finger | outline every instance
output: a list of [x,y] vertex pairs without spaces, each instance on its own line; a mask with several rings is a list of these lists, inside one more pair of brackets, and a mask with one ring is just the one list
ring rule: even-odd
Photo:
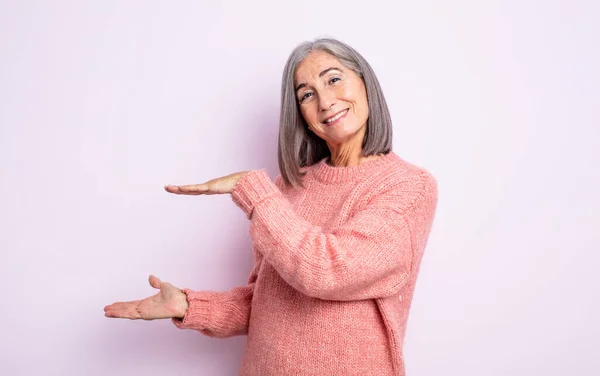
[[138,301],[124,302],[120,302],[114,303],[108,306],[104,307],[105,315],[106,317],[123,318],[136,319],[141,318],[138,309],[140,302],[138,299]]
[[199,184],[195,185],[186,185],[182,186],[172,185],[167,185],[164,187],[166,191],[171,193],[178,194],[197,195],[205,193],[209,190],[208,186],[205,184]]
[[119,309],[107,309],[109,310],[105,310],[105,315],[106,317],[119,318],[132,318],[129,310],[127,309],[123,310]]
[[105,312],[105,317],[116,318],[130,318],[126,313],[125,311],[119,311],[109,310]]
[[136,319],[140,319],[141,317],[140,313],[134,308],[130,308],[126,310],[110,310],[105,312],[105,316],[107,317],[116,318],[123,318],[135,320]]
[[131,307],[123,314],[128,318],[133,320],[137,319],[141,319],[142,317],[137,307]]
[[150,275],[149,280],[150,285],[155,288],[158,289],[160,289],[162,284],[162,282],[160,279],[153,275]]
[[124,311],[128,309],[132,306],[135,307],[140,304],[140,300],[135,300],[137,301],[121,302],[116,302],[110,305],[104,307],[105,312],[106,311]]

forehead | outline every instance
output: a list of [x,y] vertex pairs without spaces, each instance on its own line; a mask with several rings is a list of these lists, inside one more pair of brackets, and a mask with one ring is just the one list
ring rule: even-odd
[[295,83],[318,78],[319,73],[325,69],[332,67],[344,68],[340,61],[332,55],[323,51],[313,51],[307,56],[306,56],[296,69],[294,76]]

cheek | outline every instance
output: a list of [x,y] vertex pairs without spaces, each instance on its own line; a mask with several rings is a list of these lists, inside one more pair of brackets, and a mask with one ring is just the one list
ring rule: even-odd
[[360,90],[355,90],[347,92],[348,96],[346,97],[353,106],[355,115],[360,118],[366,118],[368,115],[368,102],[366,97],[366,93]]
[[309,107],[303,107],[299,110],[303,118],[308,125],[311,125],[316,123],[316,112]]
[[349,102],[353,104],[353,105],[357,111],[361,111],[368,106],[367,105],[366,93],[364,89],[355,85],[351,85],[346,87],[341,94],[342,98]]
[[369,111],[368,102],[365,98],[361,105],[361,112],[363,117],[367,118],[369,114]]
[[357,106],[359,107],[359,112],[360,116],[365,118],[368,117],[369,111],[368,106],[368,102],[365,89],[363,88],[359,91],[358,100]]

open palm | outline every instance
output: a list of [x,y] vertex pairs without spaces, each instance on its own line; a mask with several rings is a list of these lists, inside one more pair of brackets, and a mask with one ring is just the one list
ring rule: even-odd
[[202,184],[184,185],[167,185],[163,188],[168,192],[176,194],[191,195],[205,195],[226,194],[231,192],[239,180],[251,171],[242,171],[235,173],[229,175],[213,179]]
[[156,319],[177,318],[183,318],[188,306],[186,295],[178,288],[167,282],[163,282],[152,274],[149,278],[149,284],[153,287],[161,290],[156,294],[145,299],[126,302],[117,302],[104,307],[105,317],[136,319],[152,320]]

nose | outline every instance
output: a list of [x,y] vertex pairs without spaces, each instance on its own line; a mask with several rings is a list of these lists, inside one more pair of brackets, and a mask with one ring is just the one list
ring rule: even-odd
[[328,90],[324,90],[318,94],[319,96],[319,102],[320,110],[322,111],[326,111],[330,109],[335,103],[335,97],[332,92]]

